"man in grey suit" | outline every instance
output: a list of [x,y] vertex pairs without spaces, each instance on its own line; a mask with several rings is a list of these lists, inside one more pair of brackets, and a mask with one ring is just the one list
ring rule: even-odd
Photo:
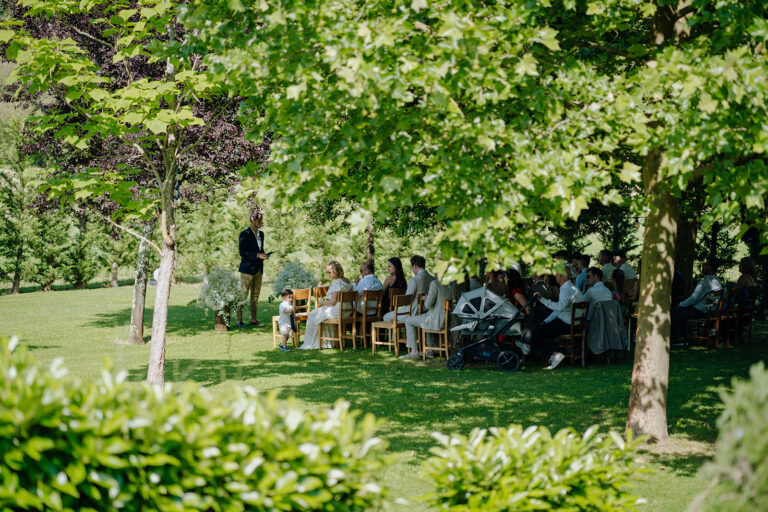
[[435,279],[430,283],[427,295],[424,301],[424,307],[428,311],[419,315],[413,315],[406,317],[404,321],[406,329],[407,346],[409,350],[408,354],[401,356],[401,359],[415,359],[420,356],[418,348],[417,335],[417,329],[420,328],[432,330],[439,330],[444,326],[445,318],[444,302],[447,300],[455,301],[460,294],[458,287],[455,282],[445,285],[441,284]]
[[[413,255],[410,260],[414,277],[409,280],[406,291],[406,295],[414,295],[414,300],[411,305],[410,314],[415,315],[418,310],[418,303],[415,297],[420,294],[425,294],[428,292],[430,283],[435,280],[435,277],[429,274],[425,269],[426,261],[424,257],[419,255]],[[394,317],[394,312],[389,312],[383,316],[383,321],[392,321]],[[405,316],[409,313],[407,309],[402,309],[398,311],[398,317]]]

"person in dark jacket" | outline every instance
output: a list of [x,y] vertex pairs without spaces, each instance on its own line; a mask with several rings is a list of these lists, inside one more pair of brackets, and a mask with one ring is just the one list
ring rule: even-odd
[[[263,213],[257,209],[250,215],[251,225],[240,233],[238,242],[241,259],[239,270],[246,297],[250,297],[250,324],[258,326],[263,324],[257,320],[258,303],[263,275],[263,263],[268,257],[264,250],[264,233],[260,229],[263,225]],[[237,309],[237,325],[243,327],[243,306]]]

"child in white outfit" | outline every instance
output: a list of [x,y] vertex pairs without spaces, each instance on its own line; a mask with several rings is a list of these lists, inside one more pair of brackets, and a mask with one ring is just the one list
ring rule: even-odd
[[292,290],[285,288],[281,294],[283,299],[279,306],[279,312],[278,327],[283,337],[282,344],[278,347],[285,352],[289,351],[287,344],[287,340],[292,334],[294,330],[292,326],[294,325],[293,318],[293,294]]

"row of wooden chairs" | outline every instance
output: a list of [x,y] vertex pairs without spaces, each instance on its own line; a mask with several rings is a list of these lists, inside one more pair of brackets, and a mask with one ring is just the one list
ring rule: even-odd
[[744,296],[739,297],[735,296],[735,285],[729,284],[725,293],[721,290],[712,293],[716,301],[715,306],[709,311],[706,317],[699,319],[689,320],[688,326],[690,334],[689,338],[692,342],[703,344],[710,348],[718,348],[722,343],[726,346],[732,346],[738,343],[743,343],[746,334],[750,343],[752,338],[752,324],[758,287],[747,288]]

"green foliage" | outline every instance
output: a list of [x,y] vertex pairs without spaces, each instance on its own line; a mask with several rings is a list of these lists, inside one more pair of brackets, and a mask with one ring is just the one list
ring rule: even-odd
[[434,434],[440,446],[431,449],[433,456],[425,464],[425,473],[434,482],[435,492],[424,497],[430,504],[442,510],[468,511],[547,510],[597,511],[635,510],[637,498],[627,492],[627,485],[637,478],[637,467],[633,459],[636,441],[624,441],[615,431],[604,437],[597,433],[597,426],[592,426],[581,438],[571,429],[563,429],[552,436],[547,428],[533,426],[524,430],[519,424],[506,428],[474,429],[469,436]]
[[211,309],[218,312],[228,308],[233,309],[246,304],[246,298],[239,275],[230,270],[215,267],[206,277],[207,281],[202,287],[197,302],[199,306],[206,310]]
[[702,469],[702,473],[713,478],[714,487],[698,500],[700,503],[692,510],[727,511],[768,510],[768,439],[765,435],[765,426],[768,422],[768,373],[762,361],[751,367],[749,380],[734,378],[732,382],[732,391],[721,390],[724,409],[717,421],[719,432],[714,459]]
[[82,288],[102,270],[110,265],[103,265],[106,257],[103,247],[106,235],[102,227],[88,220],[83,214],[78,214],[71,223],[68,236],[69,242],[67,250],[64,255],[63,266],[63,277],[70,284],[76,288]]
[[28,267],[27,277],[31,281],[41,285],[44,290],[49,290],[56,280],[63,277],[70,254],[70,250],[72,243],[72,238],[78,230],[70,216],[61,210],[55,210],[39,214],[34,230],[30,239],[31,257],[26,263]]
[[318,281],[308,269],[300,262],[291,261],[283,263],[273,284],[273,290],[278,297],[285,288],[296,289],[310,288],[315,286]]
[[125,372],[114,375],[106,368],[98,379],[85,381],[69,376],[58,359],[48,369],[36,365],[23,349],[14,351],[16,340],[0,342],[0,507],[4,510],[163,510],[366,510],[377,506],[387,491],[374,480],[373,473],[382,466],[384,443],[374,436],[376,419],[349,411],[349,403],[339,401],[333,408],[303,412],[295,404],[279,402],[274,396],[260,396],[253,388],[234,386],[222,401],[190,382],[175,389],[125,383]]

